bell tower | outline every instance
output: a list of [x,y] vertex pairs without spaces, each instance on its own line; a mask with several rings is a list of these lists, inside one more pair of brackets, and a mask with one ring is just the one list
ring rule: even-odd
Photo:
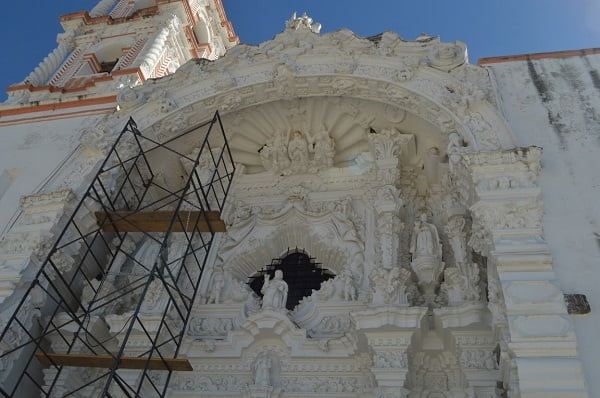
[[148,79],[159,78],[172,73],[181,65],[192,58],[217,59],[239,41],[225,14],[221,0],[100,0],[92,10],[76,12],[60,16],[60,23],[65,31],[57,36],[58,46],[47,55],[39,65],[20,82],[8,87],[8,100],[0,106],[0,117],[14,113],[15,108],[30,108],[28,112],[23,109],[16,113],[41,111],[49,106],[53,110],[65,107],[65,103],[77,101],[80,106],[103,103],[105,108],[114,109],[115,96],[121,88],[138,86]]

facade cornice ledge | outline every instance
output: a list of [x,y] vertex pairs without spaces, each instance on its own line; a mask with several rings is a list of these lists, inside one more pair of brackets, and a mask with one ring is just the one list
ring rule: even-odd
[[371,329],[389,326],[399,328],[417,328],[420,324],[427,311],[427,307],[399,307],[386,306],[382,307],[371,308],[363,311],[351,312],[351,316],[355,322],[357,330],[366,329]]
[[106,15],[95,17],[90,16],[87,11],[82,11],[61,15],[59,20],[64,29],[71,28],[72,23],[75,22],[83,23],[85,25],[89,25],[105,23],[110,25],[128,22],[134,20],[146,18],[153,15],[157,15],[159,13],[159,9],[156,5],[138,10],[130,16],[117,18]]

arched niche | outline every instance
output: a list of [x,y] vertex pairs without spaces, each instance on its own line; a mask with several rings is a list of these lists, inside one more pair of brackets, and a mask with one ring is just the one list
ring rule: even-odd
[[257,105],[238,111],[225,114],[222,119],[228,135],[228,141],[236,162],[244,164],[246,175],[264,171],[264,165],[261,160],[260,151],[267,144],[281,140],[285,144],[294,131],[300,131],[309,142],[309,150],[313,150],[312,146],[323,132],[331,139],[334,150],[332,166],[341,168],[357,164],[357,157],[362,153],[370,151],[368,136],[372,133],[391,129],[400,134],[412,134],[417,138],[418,146],[413,144],[401,154],[403,164],[411,164],[419,158],[425,159],[428,150],[432,147],[443,153],[448,144],[446,136],[437,126],[396,106],[372,100],[326,96],[315,96],[283,101],[274,101]]
[[[140,128],[154,130],[166,140],[170,134],[168,130],[179,130],[208,119],[216,109],[225,117],[263,104],[318,97],[332,97],[376,102],[381,107],[389,106],[400,109],[433,125],[445,136],[454,131],[459,134],[470,151],[506,149],[515,147],[512,135],[506,122],[484,92],[479,88],[478,84],[491,84],[481,68],[466,64],[457,64],[450,73],[431,60],[431,67],[423,60],[431,43],[419,47],[425,54],[419,55],[413,49],[405,54],[395,48],[385,50],[380,42],[376,47],[372,41],[357,37],[348,31],[340,31],[322,35],[295,37],[293,33],[285,32],[259,47],[240,45],[233,48],[224,56],[212,63],[191,61],[184,65],[173,75],[161,81],[155,81],[137,89],[136,105],[143,103],[142,99],[154,92],[163,90],[178,105],[168,114],[156,112],[151,102],[135,109],[133,117],[142,122]],[[364,56],[352,56],[358,49]],[[305,46],[300,45],[299,39],[308,41]],[[120,101],[123,107],[128,108],[127,101]]]
[[283,280],[287,283],[288,287],[286,306],[289,311],[293,310],[303,298],[310,296],[314,290],[319,290],[322,283],[335,277],[331,271],[323,267],[321,263],[304,250],[300,248],[295,248],[290,250],[278,258],[273,259],[271,263],[263,266],[260,271],[250,277],[249,286],[258,296],[263,297],[262,290],[265,276],[272,280],[277,270],[282,271],[283,276]]
[[198,17],[198,21],[192,28],[194,35],[196,41],[198,45],[209,43],[211,42],[211,37],[210,30],[207,24],[203,18]]
[[217,264],[221,265],[238,278],[244,280],[257,272],[275,258],[281,257],[291,248],[302,248],[334,274],[339,274],[347,267],[354,268],[355,277],[360,279],[359,270],[362,270],[363,244],[357,235],[352,223],[341,215],[330,212],[319,215],[310,214],[298,206],[291,205],[274,215],[254,215],[229,227],[227,232],[220,244]]

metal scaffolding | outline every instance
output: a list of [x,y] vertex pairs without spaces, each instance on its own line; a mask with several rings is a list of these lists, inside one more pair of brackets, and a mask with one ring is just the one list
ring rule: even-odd
[[13,305],[14,310],[0,335],[0,392],[7,397],[105,396],[110,397],[164,397],[173,371],[192,370],[190,362],[180,357],[180,350],[203,271],[215,234],[226,230],[221,216],[235,169],[220,117],[217,112],[211,120],[168,139],[159,139],[160,134],[142,134],[131,118],[119,136],[34,277],[33,282]]

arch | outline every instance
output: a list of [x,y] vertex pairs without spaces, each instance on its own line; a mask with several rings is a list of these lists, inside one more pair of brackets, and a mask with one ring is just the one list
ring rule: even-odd
[[258,296],[263,297],[262,289],[264,276],[268,275],[272,280],[276,270],[281,270],[283,274],[283,280],[287,282],[288,286],[288,290],[286,306],[289,311],[293,310],[303,298],[311,295],[314,290],[318,290],[323,282],[324,282],[336,276],[327,269],[322,267],[318,260],[308,254],[305,250],[296,248],[297,249],[288,250],[284,255],[272,260],[271,264],[267,264],[256,274],[251,277],[249,283],[250,287]]
[[[152,105],[139,106],[137,111],[144,115],[146,128],[161,130],[175,122],[176,114],[186,114],[186,125],[192,125],[207,118],[217,109],[224,116],[255,106],[276,101],[287,101],[291,99],[331,96],[373,101],[400,108],[433,124],[444,134],[457,131],[472,151],[507,149],[515,146],[508,124],[477,85],[480,78],[469,78],[484,70],[476,66],[464,64],[455,67],[451,72],[424,65],[418,54],[386,54],[385,50],[368,40],[338,32],[308,37],[312,50],[295,44],[301,39],[286,31],[258,47],[239,45],[233,48],[223,57],[212,63],[188,62],[165,82],[157,81],[151,86],[139,88],[142,95],[149,95],[150,91],[166,90],[179,106],[169,114],[151,113]],[[353,57],[338,37],[344,34],[351,41],[358,42],[366,56]],[[121,101],[123,107],[127,107],[126,101]],[[181,127],[181,116],[177,122]]]
[[192,28],[194,35],[197,44],[203,44],[211,42],[211,35],[210,30],[207,24],[203,18],[198,17],[198,21]]
[[234,275],[240,279],[244,279],[256,273],[265,265],[271,263],[272,259],[280,257],[287,252],[289,248],[299,247],[304,249],[313,257],[318,259],[322,266],[335,274],[341,273],[344,268],[354,262],[359,262],[363,257],[363,244],[358,238],[351,222],[340,215],[329,213],[318,215],[311,214],[296,206],[291,205],[273,216],[263,215],[257,215],[229,227],[224,239],[220,244],[218,262],[222,264]]
[[98,72],[103,72],[110,73],[116,66],[123,55],[123,49],[128,46],[121,42],[113,42],[105,45],[97,49],[94,53],[100,66],[100,70]]

